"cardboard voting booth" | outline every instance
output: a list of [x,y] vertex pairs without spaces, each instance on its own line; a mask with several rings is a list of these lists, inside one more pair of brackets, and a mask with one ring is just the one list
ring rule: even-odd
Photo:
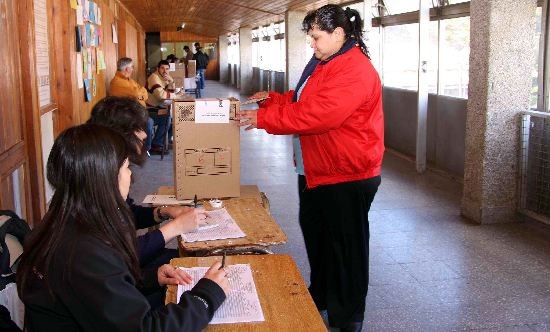
[[198,198],[209,198],[240,197],[240,130],[235,117],[240,105],[238,100],[222,99],[197,99],[193,101],[174,101],[172,107],[173,111],[174,161],[175,186],[177,199],[192,199],[196,194]]
[[196,60],[189,60],[187,66],[187,77],[189,78],[193,78],[197,75],[196,66]]

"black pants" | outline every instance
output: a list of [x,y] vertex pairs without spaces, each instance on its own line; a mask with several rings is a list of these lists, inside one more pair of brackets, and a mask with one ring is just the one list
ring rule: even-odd
[[328,310],[329,324],[334,327],[343,327],[352,322],[362,322],[364,318],[365,304],[368,287],[369,229],[368,212],[381,181],[380,176],[362,180],[321,186],[311,189],[306,188],[305,177],[300,175],[298,180],[299,188],[300,206],[299,219],[311,269],[310,292],[316,305],[319,310]]

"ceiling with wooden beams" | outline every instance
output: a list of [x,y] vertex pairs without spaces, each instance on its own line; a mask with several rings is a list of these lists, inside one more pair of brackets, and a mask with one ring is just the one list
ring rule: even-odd
[[185,25],[184,31],[204,36],[215,37],[233,32],[237,32],[240,27],[254,27],[284,20],[284,13],[289,10],[299,10],[308,11],[329,3],[342,4],[351,1],[315,1],[293,0],[289,1],[265,0],[136,0],[119,0],[137,19],[146,32],[167,31],[175,31],[184,21]]

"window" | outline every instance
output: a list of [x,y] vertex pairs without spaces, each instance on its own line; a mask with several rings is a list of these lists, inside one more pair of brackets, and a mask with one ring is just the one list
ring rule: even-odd
[[439,55],[438,49],[439,41],[439,21],[431,21],[429,24],[429,50],[427,67],[428,73],[428,93],[434,94],[438,94],[438,77]]
[[[285,27],[285,22],[279,22],[264,26],[263,26],[253,30],[257,31],[259,40],[257,43],[253,43],[253,56],[257,59],[256,66],[263,70],[267,70],[285,72],[286,70],[286,43],[284,39]],[[254,48],[258,48],[255,52]]]
[[542,14],[542,8],[537,6],[536,13],[536,34],[534,35],[535,41],[534,46],[535,44],[535,48],[536,60],[534,66],[532,70],[532,83],[530,103],[530,108],[537,110],[538,106],[538,97],[539,87],[538,80],[539,56],[540,40],[541,36]]
[[408,12],[418,11],[419,9],[419,1],[407,0],[384,0],[385,6],[386,4],[387,15],[393,15]]
[[440,21],[440,53],[439,76],[439,94],[449,96],[463,98],[467,98],[468,94],[469,71],[470,17],[462,17],[460,18],[448,19]]
[[388,86],[417,91],[418,76],[417,72],[419,47],[418,43],[419,35],[418,23],[409,24],[385,27],[384,33],[383,81],[384,86]]
[[251,33],[252,43],[252,67],[259,67],[259,33],[258,29],[252,29]]

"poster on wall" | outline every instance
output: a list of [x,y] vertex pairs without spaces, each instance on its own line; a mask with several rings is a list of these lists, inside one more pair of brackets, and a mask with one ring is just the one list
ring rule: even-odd
[[82,72],[83,64],[82,57],[81,53],[77,53],[76,62],[76,69],[77,79],[78,89],[84,88],[83,87],[83,70]]
[[86,79],[83,80],[84,84],[84,88],[85,100],[86,102],[90,102],[92,99],[91,89],[90,84],[90,80]]
[[[75,33],[77,57],[76,62],[77,79],[79,88],[84,88],[85,92],[85,101],[90,102],[97,93],[97,83],[95,75],[100,74],[100,71],[106,69],[105,56],[103,52],[100,48],[103,43],[103,32],[100,26],[102,18],[102,14],[100,5],[93,1],[87,0],[70,0],[71,8],[75,9],[76,19]],[[115,30],[115,24],[111,25]],[[116,33],[113,38],[116,39]]]
[[83,11],[82,7],[83,6],[79,5],[76,10],[76,24],[80,26],[84,24]]
[[112,27],[112,32],[113,42],[114,44],[118,44],[118,40],[117,31],[115,24],[113,22]]

